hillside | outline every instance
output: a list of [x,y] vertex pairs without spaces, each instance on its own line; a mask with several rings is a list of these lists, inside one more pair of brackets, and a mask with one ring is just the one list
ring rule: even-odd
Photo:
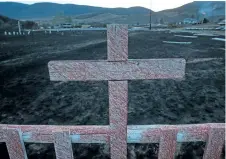
[[0,15],[0,31],[7,30],[14,30],[18,27],[17,26],[18,21],[14,19],[11,19],[5,16]]
[[137,23],[141,24],[145,24],[149,23],[149,18],[150,20],[149,14],[128,14],[123,15],[108,13],[95,13],[91,14],[92,13],[88,14],[84,14],[72,17],[74,23],[106,23],[104,24],[112,23],[116,23],[133,24],[137,24]]
[[[0,2],[0,14],[7,16],[11,18],[22,19],[51,19],[58,15],[62,15],[67,16],[72,18],[73,22],[78,23],[91,23],[95,22],[102,23],[114,23],[141,24],[145,24],[149,23],[150,10],[146,8],[141,7],[121,8],[106,8],[96,7],[81,5],[68,4],[46,3],[37,3],[30,5],[20,3],[8,2]],[[152,12],[152,23],[159,23],[160,21],[169,22],[176,22],[181,21],[185,18],[189,18],[191,17],[199,19],[203,19],[205,17],[210,19],[214,16],[216,21],[221,18],[221,19],[225,19],[225,2],[219,1],[209,2],[200,1],[202,2],[193,2],[182,6],[178,8],[156,12]]]
[[[9,18],[5,16],[0,15],[0,32],[9,31],[18,31],[18,20]],[[27,29],[31,29],[37,27],[37,24],[35,22],[29,21],[21,21],[21,24],[23,28]]]
[[[177,21],[181,21],[185,18],[191,17],[202,20],[204,17],[211,18],[209,19],[213,18],[217,21],[220,18],[225,18],[225,2],[221,1],[212,1],[214,2],[208,1],[196,1],[198,2],[193,2],[174,9],[166,10],[162,11],[157,13],[157,16],[162,18],[166,21],[172,22]],[[215,18],[216,17],[218,18]]]

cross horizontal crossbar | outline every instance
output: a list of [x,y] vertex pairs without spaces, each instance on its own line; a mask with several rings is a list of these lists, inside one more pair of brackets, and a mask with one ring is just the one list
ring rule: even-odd
[[98,61],[52,61],[48,63],[50,78],[51,81],[73,81],[102,80],[128,80],[151,79],[162,79],[179,78],[183,78],[185,74],[185,68],[186,62],[184,59],[180,59],[161,59],[139,60],[117,61],[118,62]]
[[[60,126],[38,125],[0,125],[0,131],[10,129],[15,129],[19,130],[22,134],[22,138],[24,142],[33,143],[54,143],[54,135],[53,137],[54,132],[61,132],[68,131],[71,139],[71,143],[109,143],[109,139],[108,137],[112,134],[111,130],[109,126]],[[187,142],[206,141],[208,138],[208,134],[212,128],[213,125],[218,131],[226,129],[224,124],[195,124],[193,125],[127,125],[127,143],[159,143],[161,135],[161,130],[172,130],[172,129],[176,131],[176,142]],[[5,142],[4,137],[0,135],[0,142]],[[3,131],[6,132],[8,131]]]

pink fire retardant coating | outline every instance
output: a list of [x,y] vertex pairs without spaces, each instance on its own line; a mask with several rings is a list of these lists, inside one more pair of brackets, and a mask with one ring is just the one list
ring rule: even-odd
[[53,81],[84,81],[93,80],[97,81],[106,80],[130,80],[153,79],[168,79],[172,78],[175,79],[179,78],[183,78],[185,74],[185,69],[186,61],[183,59],[160,59],[140,60],[131,60],[120,62],[96,61],[52,61],[48,63],[49,69],[50,79]]
[[[162,135],[163,135],[163,130],[172,130],[172,129],[177,131],[177,135],[182,133],[182,139],[176,139],[180,142],[186,142],[207,141],[207,145],[205,153],[205,158],[217,158],[220,156],[224,139],[225,126],[224,122],[219,124],[206,124],[172,125],[131,125],[127,126],[129,138],[133,134],[139,132],[136,136],[141,136],[141,139],[137,140],[131,143],[160,143],[161,138],[164,142]],[[70,132],[70,135],[79,134],[80,136],[80,140],[75,140],[71,142],[76,143],[109,143],[108,140],[107,134],[105,135],[104,133],[110,133],[107,126],[81,126],[83,128],[79,128],[80,126],[59,126],[37,125],[8,125],[0,124],[0,142],[6,142],[7,129],[17,128],[13,130],[20,132],[20,130],[24,140],[23,142],[21,138],[21,143],[25,142],[44,143],[49,143],[49,141],[47,138],[42,138],[42,140],[35,140],[35,138],[31,136],[35,135],[36,139],[40,139],[40,136],[46,135],[51,137],[51,141],[50,143],[54,143],[53,138],[52,140],[55,131],[69,130],[73,130],[73,132]],[[45,131],[41,131],[38,133],[34,130],[40,130],[45,128]],[[31,138],[27,140],[27,134]],[[96,133],[102,133],[98,135],[93,135]],[[128,138],[127,141],[131,142],[131,139]],[[213,143],[217,146],[212,146],[211,142],[212,144]],[[211,131],[217,132],[212,134]],[[88,134],[84,136],[82,133]],[[86,131],[80,129],[87,129]],[[217,141],[215,139],[213,138],[218,138]],[[104,136],[105,140],[102,140]],[[99,129],[101,131],[96,131]]]
[[54,132],[54,144],[56,156],[57,159],[73,159],[73,155],[71,139],[70,138],[68,130],[66,133],[66,131],[64,132]]
[[52,132],[59,131],[70,131],[70,134],[76,133],[85,134],[107,134],[109,133],[109,129],[108,126],[62,126],[44,125],[0,125],[0,127],[3,126],[5,126],[7,128],[12,128],[19,129],[23,132],[35,132],[39,133],[48,134]]
[[176,141],[177,130],[175,129],[167,129],[163,128],[162,130],[161,128],[161,135],[160,139],[159,150],[158,159],[174,159],[175,155],[176,147],[177,142]]
[[184,142],[203,141],[205,141],[207,139],[209,128],[209,124],[200,124],[202,125],[198,124],[190,124],[188,125],[178,126],[179,130],[179,133],[184,134],[183,137]]
[[127,157],[127,121],[128,91],[128,82],[126,81],[110,81],[108,82],[109,88],[109,118],[111,131],[110,142],[110,146],[111,158],[116,159],[126,159]]
[[204,154],[203,159],[220,159],[221,154],[222,150],[225,140],[225,125],[220,127],[219,127],[217,123],[216,125],[212,125],[210,126],[208,139],[206,147]]
[[122,25],[116,24],[118,25],[108,25],[107,28],[107,39],[108,57],[108,61],[127,61],[128,57],[128,25]]
[[[127,132],[128,98],[128,81],[108,81],[109,97],[109,117],[111,133],[110,138],[110,153],[112,159],[127,159]],[[114,65],[116,71],[119,76],[121,68],[120,66],[116,66],[119,61],[128,61],[128,25],[108,25],[107,32],[108,57],[108,61],[118,61]],[[104,77],[114,74],[114,68],[109,68],[111,69],[104,73]],[[127,80],[121,77],[119,78],[111,78],[107,80]],[[123,72],[125,73],[120,75],[124,76],[127,73]],[[126,63],[122,63],[123,65]]]
[[79,139],[74,140],[76,141],[72,140],[72,141],[78,143],[101,143],[110,144],[109,134],[95,134],[93,135],[79,135]]
[[[5,135],[8,129],[16,129],[21,132],[24,142],[29,143],[54,143],[53,136],[53,132],[58,131],[69,131],[71,136],[80,134],[80,138],[72,141],[74,143],[92,143],[92,139],[96,143],[108,143],[108,137],[106,137],[110,135],[110,126],[63,126],[41,125],[12,125],[0,124],[0,142],[5,142]],[[208,136],[209,131],[213,126],[220,131],[224,131],[225,127],[225,123],[211,124],[213,123],[205,124],[198,124],[176,125],[127,125],[127,131],[128,137],[127,142],[132,143],[159,143],[160,141],[161,133],[162,129],[176,129],[179,135],[177,139],[178,142],[191,142],[204,141],[204,142],[208,140]],[[138,134],[139,140],[133,141],[130,136],[134,134]],[[44,138],[41,136],[49,136]],[[41,131],[43,129],[46,131]],[[224,140],[224,138],[221,139]]]
[[8,129],[3,132],[5,133],[4,136],[6,144],[10,159],[27,159],[27,156],[23,140],[22,141],[22,136],[20,132],[16,129]]

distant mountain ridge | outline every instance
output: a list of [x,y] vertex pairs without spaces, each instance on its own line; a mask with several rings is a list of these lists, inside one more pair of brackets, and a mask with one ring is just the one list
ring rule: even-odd
[[121,8],[106,8],[89,6],[72,4],[61,4],[45,2],[46,3],[37,3],[30,5],[21,3],[9,2],[0,2],[0,14],[2,14],[11,18],[42,18],[54,16],[60,13],[64,13],[64,15],[75,15],[91,13],[109,13],[121,15],[138,14],[146,14],[150,12],[150,10],[146,8],[141,7]]
[[66,16],[73,16],[75,22],[87,23],[91,22],[112,23],[120,23],[135,24],[133,23],[145,24],[149,23],[149,16],[151,11],[152,15],[152,23],[158,23],[159,21],[170,22],[174,22],[181,21],[185,18],[193,17],[199,19],[206,17],[216,17],[225,18],[225,1],[206,1],[198,1],[196,2],[189,3],[177,8],[173,9],[166,10],[158,12],[154,12],[152,11],[146,8],[141,7],[121,8],[106,8],[89,6],[81,5],[70,4],[44,3],[37,3],[30,5],[21,3],[11,2],[0,2],[0,14],[11,18],[18,19],[25,19],[52,18],[60,14],[64,14]]

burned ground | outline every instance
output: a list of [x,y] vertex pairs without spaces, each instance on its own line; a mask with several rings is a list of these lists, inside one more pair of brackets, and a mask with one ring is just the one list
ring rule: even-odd
[[[46,35],[43,33],[33,33],[29,36],[0,36],[0,124],[40,124],[63,125],[103,125],[108,124],[108,87],[107,82],[50,82],[47,65],[50,60],[95,60],[107,58],[107,51],[106,32],[100,31],[89,31],[87,32],[67,32],[62,37],[61,33],[55,33]],[[180,124],[203,123],[216,123],[225,121],[224,113],[225,71],[225,59],[224,42],[214,41],[209,37],[201,36],[196,39],[174,37],[175,33],[163,32],[141,32],[129,32],[129,59],[136,59],[159,58],[185,58],[187,62],[186,67],[186,75],[184,80],[149,80],[129,81],[129,95],[128,124]],[[108,152],[104,146],[82,145],[73,144],[74,148],[74,155],[78,158],[91,158],[91,156],[96,156],[93,158],[108,158]],[[128,147],[129,158],[155,158],[155,149],[159,145],[151,146],[147,144],[141,145],[137,144],[133,144]],[[26,146],[30,158],[53,158],[53,149],[52,145],[46,146],[34,144],[27,144]],[[185,158],[189,156],[201,156],[203,152],[203,142],[200,147],[193,148],[198,150],[181,150],[184,156],[178,155],[178,158]],[[191,41],[192,45],[164,44],[162,41]],[[210,58],[206,61],[201,58]],[[191,35],[188,32],[182,34]]]

